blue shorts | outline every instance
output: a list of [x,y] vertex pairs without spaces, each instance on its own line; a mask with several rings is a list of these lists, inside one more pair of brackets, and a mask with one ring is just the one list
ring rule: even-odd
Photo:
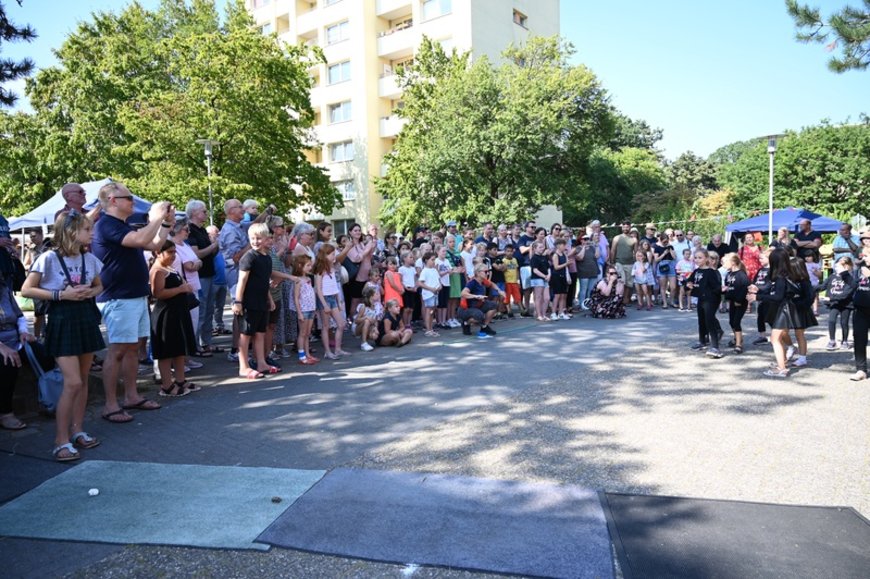
[[303,320],[313,320],[315,317],[315,311],[313,310],[311,311],[305,311],[301,312]]
[[433,296],[434,297],[424,299],[423,302],[423,306],[427,308],[435,308],[437,304],[437,297]]
[[[328,308],[331,309],[337,309],[339,306],[338,298],[337,294],[333,295],[328,295],[324,296],[324,299]],[[318,300],[318,310],[324,310],[322,305]]]
[[130,344],[137,343],[142,338],[150,336],[150,315],[147,297],[126,299],[116,299],[97,304],[103,316],[103,321],[106,327],[109,344]]
[[530,286],[528,286],[534,288],[537,287],[547,287],[547,283],[546,280],[538,278],[534,278],[530,279]]

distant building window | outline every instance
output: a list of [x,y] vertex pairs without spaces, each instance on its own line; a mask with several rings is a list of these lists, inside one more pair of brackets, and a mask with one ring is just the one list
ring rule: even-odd
[[350,80],[351,76],[350,61],[347,61],[328,66],[328,83],[330,85]]
[[329,106],[329,123],[337,123],[349,121],[352,119],[352,110],[351,101],[340,102]]
[[450,13],[452,10],[452,0],[423,0],[422,9],[423,20],[429,20]]
[[349,38],[349,21],[344,21],[326,28],[326,37],[328,45],[334,44],[340,42]]
[[352,161],[354,157],[353,141],[343,141],[345,142],[334,143],[329,146],[330,159],[333,163]]
[[528,28],[527,23],[528,17],[524,14],[517,10],[513,10],[513,22],[525,28]]
[[268,35],[272,33],[274,29],[273,25],[271,22],[265,24],[261,26],[261,33],[264,35]]
[[355,183],[351,180],[347,180],[334,183],[334,185],[342,195],[344,201],[355,201],[357,193]]

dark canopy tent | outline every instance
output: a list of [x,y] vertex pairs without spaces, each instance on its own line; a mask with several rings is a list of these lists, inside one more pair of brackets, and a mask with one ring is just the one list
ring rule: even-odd
[[[826,233],[838,231],[843,222],[803,209],[788,208],[773,211],[773,230],[775,231],[784,226],[791,231],[796,231],[801,221],[805,219],[810,219],[814,231]],[[764,213],[726,226],[726,231],[733,233],[756,232],[767,232],[769,225],[769,213]]]

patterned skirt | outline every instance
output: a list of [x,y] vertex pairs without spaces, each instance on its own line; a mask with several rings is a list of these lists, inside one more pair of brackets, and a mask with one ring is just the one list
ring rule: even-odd
[[289,344],[296,341],[298,333],[298,315],[295,309],[291,309],[291,303],[293,303],[293,283],[284,281],[281,285],[281,304],[277,304],[281,311],[275,331],[273,339],[274,344]]
[[48,318],[46,328],[45,346],[48,353],[54,357],[73,356],[99,351],[106,347],[99,326],[101,318],[101,314],[93,300],[75,301],[65,301],[49,302]]

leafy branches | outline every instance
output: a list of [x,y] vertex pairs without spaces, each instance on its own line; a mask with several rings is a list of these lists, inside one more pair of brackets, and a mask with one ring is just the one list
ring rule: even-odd
[[848,5],[831,15],[827,22],[822,16],[818,8],[812,8],[795,0],[786,0],[786,7],[789,14],[794,19],[797,29],[796,38],[802,42],[827,43],[829,39],[834,38],[827,46],[830,51],[841,45],[841,57],[831,57],[828,66],[833,72],[841,73],[852,69],[865,71],[870,65],[870,0],[862,0],[863,8],[856,8]]

